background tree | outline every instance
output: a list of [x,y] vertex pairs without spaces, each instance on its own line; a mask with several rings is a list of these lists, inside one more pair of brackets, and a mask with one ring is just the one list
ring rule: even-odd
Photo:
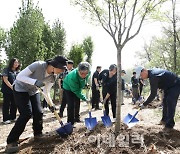
[[152,11],[155,11],[155,7],[164,2],[166,0],[140,0],[142,1],[134,0],[122,0],[124,1],[116,0],[103,0],[105,1],[97,0],[72,0],[73,4],[78,5],[80,6],[82,10],[86,13],[86,17],[90,17],[91,21],[95,21],[99,23],[103,28],[112,38],[116,47],[117,51],[117,60],[118,72],[117,79],[118,77],[117,85],[118,83],[117,90],[117,109],[116,116],[117,120],[115,128],[115,132],[117,133],[120,131],[121,111],[121,101],[120,103],[121,97],[121,54],[122,50],[126,44],[138,34],[142,26],[142,24],[145,19],[148,15],[152,15]]
[[93,52],[94,45],[93,44],[92,38],[90,36],[86,38],[83,40],[83,49],[86,56],[87,54],[87,57],[85,61],[89,62],[91,65],[92,61],[91,60]]
[[142,62],[142,63],[146,63],[149,67],[158,67],[170,70],[171,71],[177,73],[175,74],[180,74],[180,40],[179,42],[180,29],[179,24],[180,20],[179,16],[175,13],[176,4],[176,0],[172,0],[169,2],[171,6],[172,4],[172,9],[169,11],[168,11],[161,13],[165,16],[162,18],[166,19],[162,22],[167,25],[165,25],[162,30],[162,36],[158,38],[154,36],[154,38],[153,36],[149,45],[147,44],[144,45],[144,52],[138,52],[138,54]]
[[33,1],[29,0],[27,1],[22,1],[22,6],[20,9],[19,15],[19,19],[14,23],[12,28],[10,30],[7,43],[6,51],[9,59],[13,58],[15,55],[19,59],[22,64],[22,68],[26,67],[28,65],[34,61],[34,60],[41,59],[43,60],[44,44],[42,40],[42,34],[44,27],[45,24],[43,15],[41,11],[38,7],[39,6],[34,7]]
[[54,45],[53,38],[53,34],[51,29],[49,25],[46,23],[44,26],[42,33],[42,40],[44,44],[44,56],[43,56],[45,60],[46,60],[54,56],[55,55],[53,51]]
[[0,50],[2,48],[5,42],[6,37],[6,33],[4,29],[0,27]]
[[84,52],[82,44],[75,44],[73,45],[72,46],[70,52],[68,54],[68,59],[69,59],[73,60],[74,64],[74,67],[77,67],[79,63],[83,61],[84,57]]
[[[176,74],[180,74],[180,44],[177,44],[176,47],[176,64],[178,67],[177,66],[175,71],[174,68],[174,42],[173,29],[169,28],[168,30],[167,28],[163,30],[163,34],[161,37],[157,38],[158,37],[153,37],[149,45],[145,44],[144,51],[139,52],[137,53],[139,58],[142,63],[142,64],[146,64],[149,68],[158,67],[158,68],[162,68],[175,72]],[[180,31],[179,32],[180,34]]]
[[52,28],[53,37],[53,41],[54,45],[53,50],[54,55],[62,55],[66,54],[64,52],[66,40],[66,35],[64,27],[63,29],[63,25],[59,20],[59,19],[55,21]]

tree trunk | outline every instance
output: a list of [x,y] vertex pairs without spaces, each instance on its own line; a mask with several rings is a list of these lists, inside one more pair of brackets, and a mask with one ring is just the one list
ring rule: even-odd
[[116,110],[116,119],[115,130],[115,134],[119,134],[120,133],[121,125],[121,103],[122,103],[121,101],[122,93],[121,89],[122,85],[121,70],[121,52],[122,48],[120,47],[118,48],[117,49],[117,95]]
[[173,14],[173,31],[174,43],[173,47],[174,51],[174,57],[173,55],[174,59],[174,69],[173,67],[175,73],[176,71],[176,67],[177,63],[176,65],[177,50],[176,45],[177,41],[176,40],[177,37],[176,36],[177,32],[176,34],[176,22],[175,11],[176,1],[172,0]]

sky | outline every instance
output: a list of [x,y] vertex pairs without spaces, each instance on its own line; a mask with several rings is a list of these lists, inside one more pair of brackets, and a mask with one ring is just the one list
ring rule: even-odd
[[[94,44],[94,50],[92,58],[92,70],[95,70],[96,66],[99,65],[104,69],[108,68],[110,64],[113,64],[117,62],[117,54],[115,46],[112,39],[106,31],[100,26],[95,26],[89,23],[87,19],[83,19],[83,14],[78,8],[71,5],[70,4],[69,0],[39,0],[38,6],[42,9],[43,14],[45,18],[45,21],[50,23],[51,26],[56,19],[60,19],[63,24],[66,31],[66,38],[67,44],[66,48],[68,51],[73,43],[82,43],[82,40],[88,36],[91,36]],[[160,25],[156,23],[150,23],[143,26],[138,36],[137,36],[126,45],[122,52],[122,69],[126,69],[133,68],[138,61],[134,52],[142,50],[145,41],[148,42],[153,35],[160,35],[161,32]],[[21,5],[21,0],[0,0],[0,26],[5,29],[10,29],[12,26],[14,21],[16,21],[18,16],[19,8]],[[33,0],[34,4],[37,4],[38,0]]]

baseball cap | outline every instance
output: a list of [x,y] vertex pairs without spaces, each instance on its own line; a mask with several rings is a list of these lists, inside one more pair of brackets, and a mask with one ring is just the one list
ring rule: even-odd
[[141,66],[138,66],[135,70],[136,74],[136,78],[139,78],[142,70],[145,68]]

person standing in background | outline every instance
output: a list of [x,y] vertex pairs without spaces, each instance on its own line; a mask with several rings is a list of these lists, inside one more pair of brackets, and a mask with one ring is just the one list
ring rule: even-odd
[[135,104],[138,99],[139,95],[139,88],[138,90],[139,83],[138,85],[139,82],[137,78],[136,77],[136,72],[133,72],[133,76],[131,77],[132,89],[132,103]]
[[3,70],[2,77],[2,88],[1,90],[3,94],[3,105],[2,109],[3,117],[3,122],[4,124],[8,124],[12,122],[10,121],[15,121],[16,119],[16,115],[17,109],[14,98],[13,93],[13,84],[15,80],[18,73],[19,73],[20,65],[19,60],[16,58],[10,59],[8,67]]
[[92,108],[95,108],[95,110],[101,109],[99,107],[100,96],[100,92],[99,87],[100,86],[99,81],[99,74],[101,71],[101,66],[97,66],[96,69],[96,70],[93,75],[92,80],[92,101],[91,99],[92,104]]
[[[124,105],[124,96],[125,86],[125,82],[123,78],[122,79],[122,84],[121,88],[122,92],[122,96],[121,99],[122,97],[121,101],[121,105]],[[122,70],[121,73],[121,77],[122,77],[126,74],[125,70]]]
[[62,100],[61,105],[59,111],[59,113],[58,113],[61,118],[63,117],[63,113],[67,103],[65,94],[63,88],[63,80],[69,72],[70,72],[74,69],[73,66],[74,62],[72,60],[68,60],[67,63],[67,70],[66,68],[65,72],[61,73],[59,77],[59,87],[61,91],[62,89]]
[[139,98],[141,96],[144,84],[144,80],[140,78],[139,79]]

